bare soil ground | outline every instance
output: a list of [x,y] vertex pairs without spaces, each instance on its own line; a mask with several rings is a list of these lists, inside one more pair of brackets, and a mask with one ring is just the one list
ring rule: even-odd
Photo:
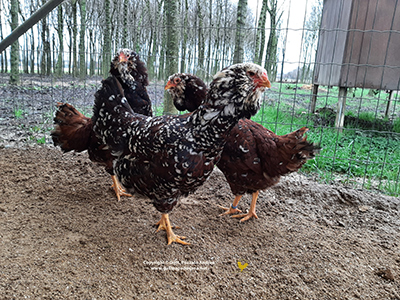
[[[229,205],[233,198],[222,174],[216,169],[208,181],[195,193],[183,199],[171,214],[171,222],[182,227],[174,232],[186,236],[190,246],[174,244],[167,246],[165,232],[155,233],[155,225],[160,216],[147,199],[136,195],[118,202],[110,188],[111,180],[102,168],[89,161],[86,154],[62,154],[60,150],[49,146],[25,146],[25,148],[4,148],[0,150],[0,295],[1,299],[271,299],[400,299],[400,249],[399,245],[400,199],[338,186],[321,185],[300,174],[284,177],[278,185],[260,194],[257,209],[259,219],[241,223],[236,219],[218,216],[221,212],[217,204]],[[239,208],[246,211],[251,201],[247,195],[239,204]]]

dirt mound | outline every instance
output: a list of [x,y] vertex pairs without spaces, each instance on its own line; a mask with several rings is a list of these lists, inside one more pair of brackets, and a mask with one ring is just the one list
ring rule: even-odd
[[[399,246],[400,202],[397,198],[341,187],[319,184],[302,175],[296,174],[283,178],[277,186],[261,193],[257,211],[259,219],[241,223],[236,219],[218,216],[217,204],[229,205],[233,198],[221,172],[215,170],[210,179],[195,193],[184,199],[171,215],[171,222],[181,226],[175,233],[185,235],[192,244],[188,246],[174,244],[167,247],[165,233],[153,233],[160,216],[147,199],[137,196],[117,202],[110,188],[111,180],[102,168],[89,161],[86,154],[63,154],[57,149],[45,146],[22,149],[9,148],[0,150],[0,165],[2,184],[0,188],[0,254],[1,275],[0,292],[2,299],[290,299],[400,299],[400,250]],[[246,196],[238,205],[241,210],[249,209],[250,197]]]

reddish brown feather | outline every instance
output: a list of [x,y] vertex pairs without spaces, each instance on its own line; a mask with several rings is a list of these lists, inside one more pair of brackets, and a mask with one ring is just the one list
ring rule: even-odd
[[57,103],[58,110],[54,119],[56,125],[51,135],[55,146],[60,146],[61,149],[66,152],[74,150],[80,152],[88,149],[93,127],[91,119],[85,116],[69,104]]

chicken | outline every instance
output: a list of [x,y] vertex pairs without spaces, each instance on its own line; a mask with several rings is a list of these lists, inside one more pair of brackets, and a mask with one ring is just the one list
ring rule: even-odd
[[169,219],[169,214],[177,203],[179,197],[188,195],[202,185],[212,172],[215,163],[219,158],[224,145],[227,133],[233,128],[240,118],[249,117],[257,112],[260,106],[259,98],[262,92],[269,83],[265,70],[259,66],[251,63],[235,64],[224,69],[215,75],[207,97],[202,106],[192,113],[179,116],[163,116],[151,118],[136,114],[131,110],[119,87],[117,81],[110,79],[103,82],[103,87],[96,93],[93,117],[94,130],[112,150],[112,154],[117,158],[114,165],[114,170],[118,178],[127,191],[134,191],[150,198],[156,209],[162,214],[158,230],[166,230],[168,244],[174,242],[185,244],[184,237],[176,236],[173,231]]
[[[307,160],[313,158],[319,149],[317,145],[308,142],[304,134],[309,129],[305,127],[285,135],[279,136],[255,122],[248,119],[243,119],[232,129],[226,139],[226,143],[217,166],[223,173],[235,198],[230,208],[220,207],[227,211],[220,216],[242,212],[236,208],[242,196],[247,193],[253,194],[249,212],[245,214],[237,214],[232,217],[243,218],[239,221],[243,222],[253,217],[258,218],[256,211],[256,203],[259,192],[278,183],[281,176],[299,170]],[[165,88],[169,91],[173,99],[180,103],[177,110],[192,110],[205,99],[204,95],[206,86],[200,79],[192,75],[178,73],[170,76]]]
[[173,100],[174,105],[179,111],[183,111],[187,110],[191,112],[197,109],[206,98],[207,92],[207,88],[205,84],[201,79],[194,75],[185,73],[176,73],[168,78],[168,81],[165,88],[170,94]]
[[[112,176],[113,185],[118,201],[120,201],[120,196],[131,196],[122,188],[113,171],[113,157],[110,151],[106,146],[93,132],[93,124],[91,118],[86,117],[70,104],[57,103],[58,109],[54,119],[55,123],[55,127],[51,134],[55,146],[59,146],[65,152],[73,150],[79,152],[88,150],[90,160],[104,165],[106,170]],[[110,73],[117,78],[120,83],[129,104],[135,112],[143,114],[148,116],[152,116],[151,102],[147,93],[146,86],[149,84],[147,71],[144,63],[134,51],[127,49],[121,49],[113,59],[111,63]]]

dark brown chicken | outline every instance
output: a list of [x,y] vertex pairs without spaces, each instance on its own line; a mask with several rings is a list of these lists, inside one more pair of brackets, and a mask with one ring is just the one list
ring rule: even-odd
[[[304,127],[287,135],[279,136],[255,122],[248,119],[243,119],[232,129],[226,139],[226,143],[217,166],[224,174],[235,198],[230,208],[220,207],[227,211],[221,215],[242,212],[236,208],[243,194],[252,193],[252,199],[249,213],[234,215],[232,217],[240,217],[242,222],[252,217],[258,218],[255,209],[259,192],[278,183],[281,176],[299,170],[308,159],[313,158],[319,147],[308,142],[304,134],[308,129]],[[206,86],[200,79],[193,75],[183,74],[175,74],[170,76],[165,89],[168,89],[173,99],[177,99],[181,105],[177,106],[178,110],[191,110],[205,99],[204,95]]]
[[192,113],[179,116],[163,116],[150,118],[134,113],[127,103],[115,80],[110,79],[103,82],[103,87],[97,92],[93,116],[94,130],[112,150],[117,159],[113,169],[122,184],[128,191],[135,191],[146,196],[152,200],[155,207],[162,215],[158,230],[165,229],[167,233],[168,243],[176,242],[184,244],[183,237],[175,236],[171,227],[168,214],[174,208],[180,196],[185,196],[194,191],[208,178],[219,158],[224,145],[226,136],[242,117],[249,117],[257,112],[260,106],[259,100],[262,92],[269,83],[265,70],[258,65],[247,63],[230,66],[215,75],[207,97],[203,104]]
[[207,88],[205,84],[201,79],[194,75],[186,73],[176,73],[168,78],[168,81],[165,88],[170,93],[173,100],[174,105],[179,111],[183,111],[187,110],[191,112],[197,109],[206,98],[207,92]]
[[[58,109],[54,119],[55,123],[55,127],[51,134],[55,146],[59,146],[65,152],[73,150],[79,152],[88,150],[90,160],[104,165],[106,170],[112,176],[114,190],[119,201],[121,196],[130,196],[120,185],[113,171],[113,157],[110,150],[107,147],[93,132],[93,124],[91,119],[82,114],[70,104],[57,103]],[[152,116],[151,103],[145,87],[149,84],[147,70],[144,63],[134,51],[127,49],[121,49],[113,59],[111,63],[110,73],[118,80],[131,107],[136,112],[148,116]]]

